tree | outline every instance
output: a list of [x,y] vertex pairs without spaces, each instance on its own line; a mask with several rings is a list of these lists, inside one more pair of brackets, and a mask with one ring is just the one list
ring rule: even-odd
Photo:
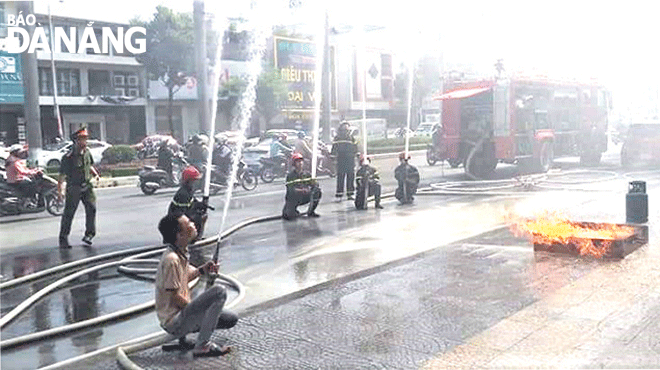
[[158,5],[151,21],[145,22],[135,19],[130,22],[132,26],[138,25],[146,28],[146,52],[136,56],[137,60],[145,65],[149,80],[159,80],[165,85],[168,91],[168,120],[170,131],[174,133],[172,114],[172,104],[174,95],[186,82],[188,76],[194,69],[194,46],[191,42],[194,38],[193,20],[191,14],[177,13],[164,6]]
[[[145,22],[137,18],[130,21],[130,25],[146,27],[146,53],[136,55],[136,60],[145,65],[149,80],[160,80],[168,90],[168,120],[170,131],[174,133],[172,114],[172,108],[173,98],[177,91],[187,82],[188,78],[195,75],[194,44],[194,23],[191,13],[178,13],[164,6],[158,5],[151,21]],[[217,44],[215,34],[212,30],[207,30],[207,56],[213,65]]]
[[270,124],[271,120],[281,113],[280,105],[281,101],[285,100],[288,92],[286,86],[282,80],[278,71],[271,64],[269,67],[265,67],[257,82],[256,93],[256,99],[255,108],[260,115],[266,120],[266,127]]

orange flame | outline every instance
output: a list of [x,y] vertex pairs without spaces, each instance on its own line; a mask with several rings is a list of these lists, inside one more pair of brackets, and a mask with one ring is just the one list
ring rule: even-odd
[[635,232],[634,228],[629,226],[612,224],[588,224],[571,221],[556,213],[545,212],[543,215],[530,219],[521,218],[509,215],[506,217],[511,231],[518,237],[527,237],[532,243],[548,245],[558,244],[574,246],[581,255],[587,255],[599,258],[608,253],[614,241],[631,237]]

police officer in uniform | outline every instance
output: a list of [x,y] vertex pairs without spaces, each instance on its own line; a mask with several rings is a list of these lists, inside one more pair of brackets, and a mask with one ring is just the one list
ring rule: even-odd
[[96,209],[96,199],[91,180],[93,175],[98,180],[100,176],[95,168],[92,156],[87,146],[88,133],[86,128],[82,128],[70,135],[73,142],[71,150],[62,157],[58,182],[58,195],[62,198],[62,185],[66,181],[65,207],[62,216],[59,237],[59,248],[71,248],[68,238],[75,213],[80,202],[84,205],[86,217],[86,229],[82,241],[88,245],[92,245],[92,239],[96,233],[95,223]]
[[357,144],[354,138],[350,135],[348,122],[345,121],[340,124],[337,135],[334,139],[331,151],[331,154],[337,158],[337,183],[335,196],[339,201],[343,197],[344,191],[344,183],[346,183],[346,194],[348,200],[354,200],[353,196],[355,191],[354,186],[355,168],[355,158],[357,151]]
[[286,187],[285,204],[282,213],[282,217],[286,220],[295,220],[299,214],[297,207],[305,204],[310,203],[307,214],[310,217],[320,217],[315,211],[321,198],[322,193],[315,179],[313,179],[309,173],[303,170],[303,165],[304,157],[299,153],[292,154],[293,168],[287,175],[286,180]]
[[182,173],[181,185],[170,204],[168,210],[168,214],[181,215],[186,215],[195,225],[196,230],[198,230],[196,240],[201,239],[203,234],[205,224],[208,217],[207,208],[211,208],[203,201],[197,200],[194,196],[194,185],[196,181],[202,178],[202,175],[196,167],[191,165],[184,169]]

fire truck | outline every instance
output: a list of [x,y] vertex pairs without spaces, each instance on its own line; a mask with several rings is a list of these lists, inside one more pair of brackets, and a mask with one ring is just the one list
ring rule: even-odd
[[556,156],[579,156],[583,165],[598,165],[601,155],[607,148],[607,136],[608,112],[611,106],[611,94],[599,83],[585,83],[540,78],[513,77],[476,81],[455,81],[447,83],[443,93],[433,99],[442,101],[442,127],[434,139],[433,148],[435,159],[446,160],[453,167],[463,165],[468,176],[474,179],[487,178],[494,170],[498,163],[514,163],[528,171],[547,172]]

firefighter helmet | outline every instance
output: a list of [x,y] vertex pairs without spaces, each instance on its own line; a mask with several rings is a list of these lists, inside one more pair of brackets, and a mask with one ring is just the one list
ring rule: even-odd
[[196,167],[192,166],[187,166],[182,173],[182,180],[185,184],[186,183],[193,180],[197,180],[201,178],[202,176],[198,169]]
[[292,154],[292,160],[294,163],[299,160],[303,160],[304,158],[302,154],[297,152]]

